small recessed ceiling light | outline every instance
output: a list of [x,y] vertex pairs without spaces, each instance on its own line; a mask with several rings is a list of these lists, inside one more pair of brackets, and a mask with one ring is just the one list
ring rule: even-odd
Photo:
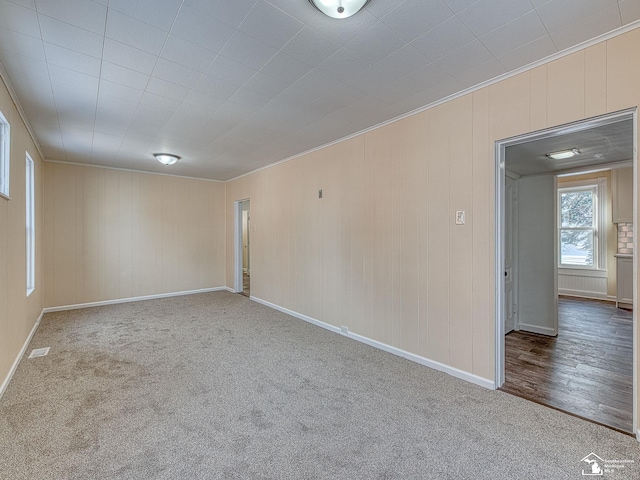
[[574,149],[560,151],[551,153],[547,153],[546,156],[555,160],[560,160],[570,158],[581,153],[580,152],[579,150],[574,148]]
[[371,0],[309,0],[310,3],[320,11],[326,15],[333,18],[340,19],[349,17],[353,15],[363,8]]
[[165,165],[172,165],[176,163],[181,157],[178,156],[173,154],[161,153],[155,153],[154,156],[159,162]]

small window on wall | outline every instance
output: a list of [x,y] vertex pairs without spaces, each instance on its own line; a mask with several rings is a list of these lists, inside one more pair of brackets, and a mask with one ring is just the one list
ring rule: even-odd
[[562,188],[558,188],[559,266],[566,268],[606,269],[605,202],[604,195],[606,191],[605,178],[582,182],[573,182]]
[[35,290],[35,194],[34,163],[28,153],[26,155],[26,279],[27,297]]
[[9,198],[9,180],[10,158],[9,152],[10,150],[10,126],[3,114],[0,111],[0,195]]

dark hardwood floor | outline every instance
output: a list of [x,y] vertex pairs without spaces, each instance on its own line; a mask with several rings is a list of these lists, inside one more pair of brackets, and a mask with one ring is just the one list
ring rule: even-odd
[[632,311],[615,308],[615,303],[567,297],[559,297],[559,333],[557,337],[549,337],[520,331],[507,334],[505,338],[505,382],[501,390],[614,428],[628,433],[632,433],[632,355],[633,351],[632,328]]

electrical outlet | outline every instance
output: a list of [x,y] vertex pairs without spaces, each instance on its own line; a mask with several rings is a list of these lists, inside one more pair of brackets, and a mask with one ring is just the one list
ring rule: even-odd
[[458,225],[464,225],[465,223],[465,210],[455,211],[455,224]]

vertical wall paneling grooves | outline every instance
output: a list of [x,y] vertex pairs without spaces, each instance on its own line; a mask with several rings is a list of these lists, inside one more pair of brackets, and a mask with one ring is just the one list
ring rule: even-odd
[[399,267],[396,272],[399,278],[396,283],[398,290],[398,304],[394,319],[394,343],[403,350],[417,352],[419,348],[420,330],[419,325],[420,251],[418,237],[420,218],[424,211],[419,205],[414,193],[420,188],[419,177],[420,153],[422,149],[421,116],[415,116],[402,120],[401,125],[401,135],[399,139],[400,171],[400,179],[396,186],[401,196],[399,206],[400,228],[394,227],[396,234],[400,233],[400,240],[397,246],[394,261]]
[[[629,59],[640,47],[640,28],[570,54],[439,105],[362,134],[227,183],[226,219],[230,229],[233,201],[250,197],[257,230],[252,239],[252,293],[257,299],[332,326],[345,326],[356,336],[492,381],[495,374],[495,181],[494,150],[496,141],[595,115],[633,107],[640,103],[640,64]],[[455,210],[465,210],[466,225],[454,225]],[[227,269],[233,253],[227,247]],[[326,198],[316,198],[321,187]],[[228,269],[227,286],[233,285]]]
[[450,104],[446,103],[428,111],[428,124],[427,128],[429,173],[427,218],[429,227],[428,238],[429,248],[427,252],[429,267],[428,273],[429,279],[428,299],[429,307],[429,320],[427,338],[428,357],[438,362],[449,365],[450,293],[450,225],[451,221],[449,192],[450,186]]
[[392,277],[392,263],[391,258],[393,233],[392,226],[393,199],[392,190],[394,176],[392,154],[394,129],[399,128],[394,124],[385,128],[368,133],[366,141],[371,141],[373,147],[371,157],[366,160],[371,161],[373,198],[371,206],[373,212],[372,239],[373,245],[372,279],[373,285],[372,339],[389,344],[391,343],[392,307],[393,292],[391,287]]
[[[340,167],[342,160],[341,156],[345,144],[339,144],[332,147],[333,153],[330,160],[325,166],[325,173],[322,177],[322,184],[328,188],[326,194],[323,186],[323,198],[317,200],[321,210],[321,230],[320,245],[322,249],[322,284],[320,296],[323,300],[322,305],[322,320],[334,326],[340,326],[342,322],[342,314],[340,300],[340,293],[342,289],[341,262],[342,215],[347,213],[341,210]],[[281,288],[280,295],[281,299],[286,296],[286,291]],[[347,210],[352,207],[344,205]],[[288,179],[290,183],[294,179]]]
[[[640,49],[640,29],[635,29],[398,121],[225,184],[213,182],[61,164],[43,164],[5,88],[0,88],[0,107],[12,126],[11,201],[0,199],[0,251],[0,375],[6,377],[44,306],[69,305],[233,285],[233,201],[251,198],[252,296],[333,326],[347,326],[355,335],[490,381],[494,378],[494,232],[494,141],[600,114],[636,107],[640,102],[640,64],[633,55]],[[37,226],[36,292],[27,299],[25,293],[24,182],[24,153],[28,150],[36,163]],[[466,225],[454,225],[455,210],[466,210]]]
[[[450,184],[449,193],[450,209],[448,219],[450,234],[450,283],[449,287],[450,303],[450,327],[449,344],[451,366],[471,373],[473,369],[472,314],[472,276],[473,258],[472,229],[474,224],[472,183],[473,163],[473,121],[472,108],[473,100],[471,95],[458,98],[451,103],[450,130],[458,133],[450,137]],[[456,225],[454,219],[456,210],[465,210],[465,225]]]
[[344,163],[349,165],[349,174],[346,180],[343,180],[343,189],[350,195],[346,201],[350,206],[351,216],[349,220],[352,230],[350,248],[351,257],[349,268],[351,283],[350,297],[351,305],[349,322],[348,326],[351,330],[363,332],[367,331],[365,319],[366,313],[367,296],[365,287],[366,269],[366,254],[369,238],[366,233],[367,217],[369,209],[366,200],[365,149],[364,136],[360,136],[350,140],[351,149],[345,153]]
[[[50,220],[43,214],[44,195],[46,186],[44,166],[37,149],[2,79],[0,77],[0,110],[10,125],[10,199],[0,197],[0,395],[3,393],[38,322],[44,305],[45,294],[44,275],[46,268],[52,268],[52,263],[46,264],[44,259],[52,246],[45,246],[44,239],[45,222]],[[25,172],[27,151],[34,162],[35,172],[35,239],[36,243],[35,264],[35,290],[27,298],[26,291],[26,246],[25,223],[26,193]]]
[[604,114],[607,110],[606,80],[607,70],[606,66],[607,54],[607,43],[604,42],[589,48],[585,50],[585,116],[590,117]]
[[390,325],[391,329],[388,343],[393,345],[404,343],[403,333],[410,330],[403,326],[403,321],[408,317],[403,317],[403,280],[409,273],[402,261],[402,248],[408,219],[404,218],[404,207],[402,200],[408,196],[403,194],[402,185],[404,174],[408,167],[405,157],[406,151],[403,144],[403,133],[407,127],[408,121],[398,121],[392,130],[392,134],[390,158],[392,163],[390,168],[391,180],[391,222],[390,226],[391,238],[390,263],[391,269],[391,304],[392,320]]
[[546,128],[548,124],[547,117],[547,65],[543,65],[533,69],[528,72],[529,82],[529,104],[528,108],[529,112],[530,131],[534,131]]
[[373,227],[374,212],[373,205],[374,201],[373,164],[370,159],[375,149],[375,143],[370,141],[370,136],[366,133],[363,138],[364,142],[364,197],[365,211],[363,217],[364,243],[363,241],[364,251],[364,306],[361,330],[355,329],[355,321],[354,324],[354,331],[368,338],[374,338],[373,333],[373,325],[374,299],[375,295],[373,287],[373,265],[376,260],[373,249],[373,241],[375,233]]
[[[52,194],[53,190],[53,175],[51,170],[52,165],[48,163],[43,163],[44,188],[43,197],[50,199],[46,202],[50,207],[47,209],[41,208],[44,212],[44,229],[47,231],[52,231],[54,222],[53,211],[55,210],[54,199]],[[53,250],[54,246],[52,242],[44,242],[44,277],[49,278],[53,273],[53,258],[54,260]],[[45,305],[53,300],[53,290],[49,285],[45,285],[44,300]],[[0,293],[5,290],[0,290]]]
[[550,62],[547,68],[547,119],[549,126],[559,125],[585,118],[585,51],[583,50]]
[[607,299],[607,276],[597,277],[580,275],[581,272],[576,270],[567,270],[561,269],[558,275],[558,294],[573,295],[582,297],[603,299]]
[[[291,183],[291,217],[290,224],[293,226],[290,232],[291,238],[290,252],[292,252],[290,265],[289,266],[292,280],[296,278],[303,270],[308,253],[307,250],[308,245],[304,238],[306,232],[306,228],[300,228],[306,224],[305,205],[304,192],[306,188],[305,183],[296,181]],[[291,291],[293,294],[293,300],[292,307],[297,311],[308,311],[308,306],[306,299],[307,285],[303,282],[298,282],[292,281],[291,286]],[[294,162],[290,165],[291,175],[294,178],[303,178],[304,174],[303,170],[305,166],[300,162]]]
[[354,207],[351,193],[349,189],[349,184],[353,179],[352,168],[356,162],[351,153],[355,142],[350,141],[339,144],[339,156],[336,168],[336,181],[338,196],[336,200],[340,234],[337,247],[339,250],[337,256],[339,260],[337,267],[339,276],[340,288],[336,290],[337,325],[352,329],[351,320],[352,302],[353,294],[352,290],[351,273],[353,268],[352,257],[352,239],[355,222],[354,213]]
[[118,172],[117,180],[118,182],[118,217],[120,226],[118,240],[119,290],[117,298],[125,298],[134,296],[133,289],[133,232],[134,228],[133,219],[133,212],[136,206],[133,202],[132,177],[128,172]]
[[490,121],[489,108],[490,102],[489,91],[485,89],[473,93],[472,118],[473,151],[472,156],[472,199],[473,205],[472,236],[473,240],[471,269],[472,279],[472,349],[473,373],[484,378],[493,378],[493,359],[486,353],[494,351],[494,292],[491,286],[495,284],[493,271],[494,259],[493,239],[495,234],[495,221],[492,197],[495,190],[494,179],[494,145],[485,140],[489,137]]
[[418,259],[419,263],[418,282],[419,289],[418,308],[418,355],[429,359],[428,341],[429,327],[429,304],[428,293],[430,289],[429,276],[429,250],[430,246],[429,239],[429,169],[428,153],[429,149],[429,139],[426,134],[428,127],[428,112],[424,112],[417,116],[419,121],[418,132],[420,139],[419,149],[416,153],[418,162],[418,186],[417,193],[418,215]]
[[224,284],[225,241],[224,208],[225,187],[222,183],[66,164],[46,163],[48,200],[45,204],[45,242],[54,246],[49,252],[52,266],[45,275],[47,291],[46,307],[81,304],[219,287]]

